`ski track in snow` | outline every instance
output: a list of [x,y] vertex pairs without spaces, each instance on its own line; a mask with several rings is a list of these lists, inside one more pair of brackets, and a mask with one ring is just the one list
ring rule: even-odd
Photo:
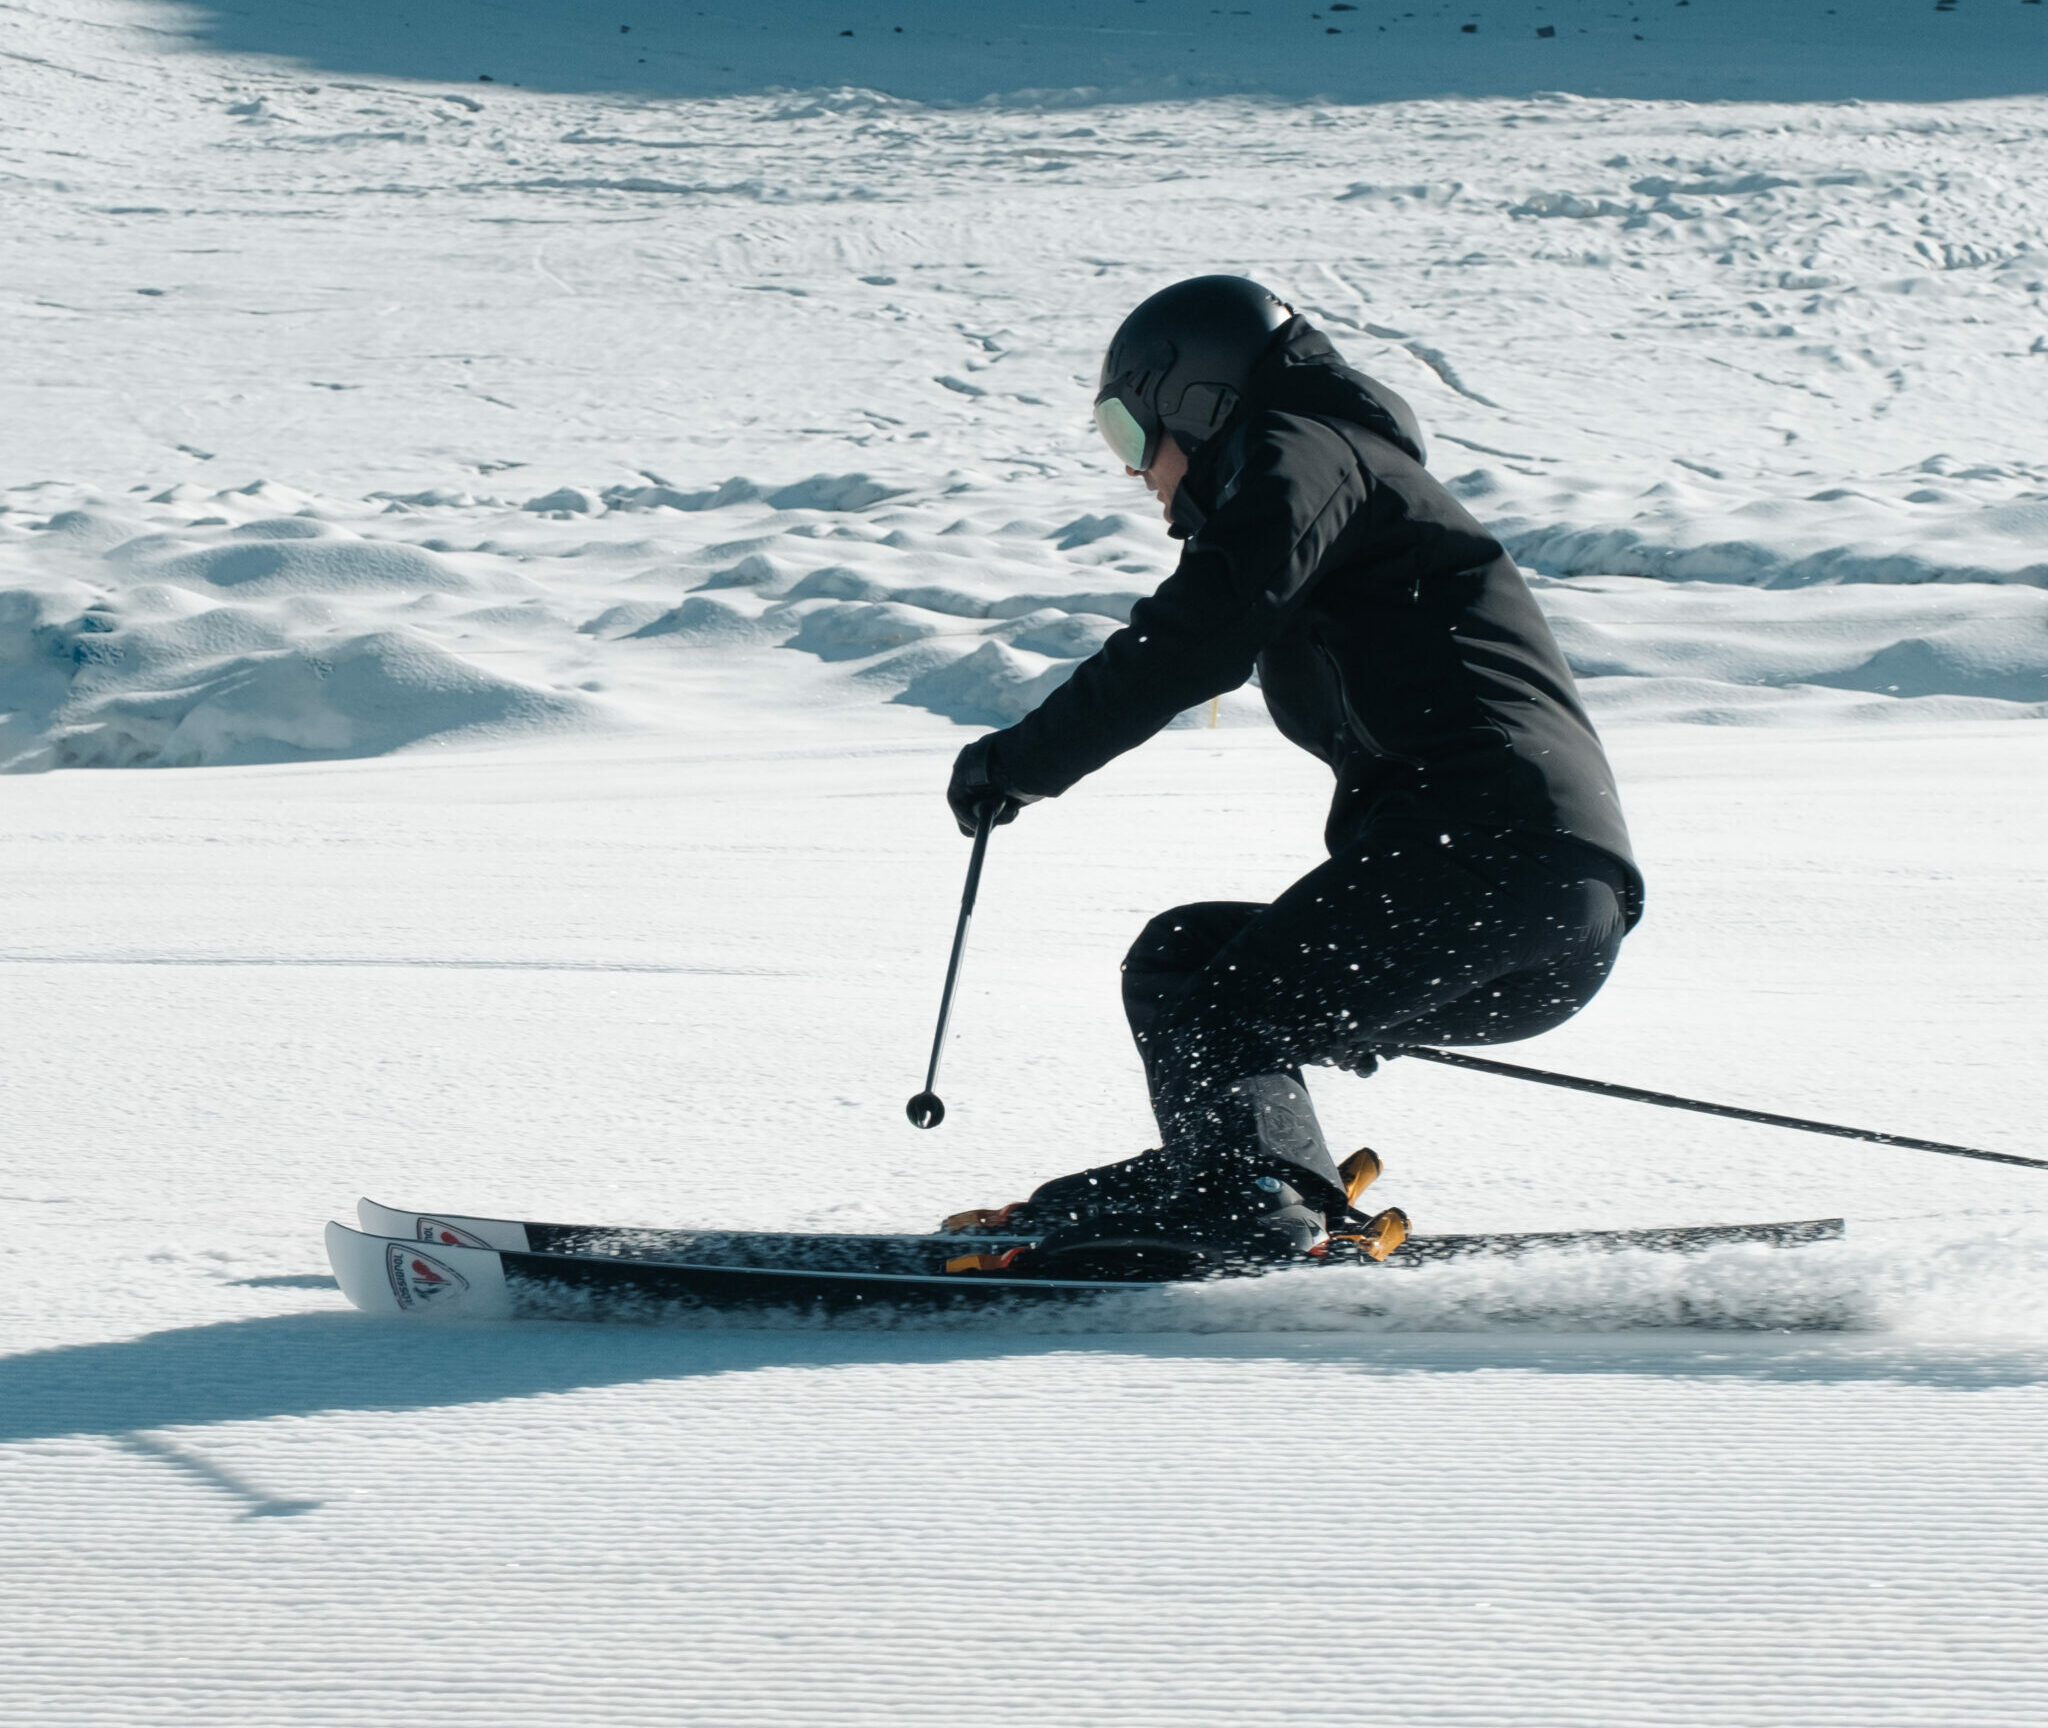
[[1435,467],[1528,568],[1615,750],[1652,901],[1610,990],[1527,1060],[1691,1094],[2037,1154],[2048,1102],[2042,783],[2048,714],[2048,122],[2038,90],[2048,10],[1714,0],[1636,14],[1476,0],[1473,9],[905,4],[613,17],[544,0],[260,7],[26,0],[0,40],[12,365],[0,379],[0,993],[0,1718],[45,1724],[208,1722],[1025,1723],[2035,1724],[2048,1712],[2040,1431],[2048,1382],[2048,1193],[2037,1174],[1781,1134],[1411,1065],[1310,1079],[1333,1139],[1386,1153],[1381,1195],[1433,1232],[1846,1215],[1846,1241],[1792,1252],[1566,1255],[1179,1290],[1072,1311],[857,1328],[649,1313],[646,1325],[389,1326],[340,1309],[317,1230],[357,1196],[513,1215],[765,1228],[912,1229],[1149,1137],[1114,985],[1123,945],[1162,905],[1272,894],[1314,860],[1327,782],[1240,690],[1001,834],[980,908],[934,1136],[907,1130],[964,856],[936,794],[960,739],[1030,708],[1170,569],[1173,547],[1087,425],[1087,387],[1108,331],[1141,293],[1198,267],[1244,270],[1285,291],[1422,414]]
[[[1006,1720],[1040,1724],[1286,1719],[1303,1708],[1260,1667],[1321,1625],[1339,1670],[1306,1703],[1341,1720],[1863,1722],[1873,1674],[1892,1720],[2025,1719],[2038,1613],[2035,1536],[1977,1488],[1986,1477],[2026,1475],[2037,1455],[2024,1372],[1972,1362],[1917,1383],[1886,1363],[1734,1348],[1694,1367],[1645,1351],[1562,1345],[1531,1363],[1453,1349],[1360,1363],[1308,1345],[1095,1353],[1029,1344],[875,1355],[856,1339],[812,1354],[726,1341],[681,1360],[661,1333],[610,1340],[615,1387],[568,1394],[592,1366],[575,1328],[524,1336],[513,1373],[501,1338],[370,1344],[328,1328],[277,1343],[471,1387],[526,1391],[511,1403],[247,1420],[125,1444],[88,1436],[25,1446],[46,1513],[70,1528],[9,1630],[47,1654],[12,1683],[12,1702],[47,1719],[74,1703],[59,1665],[90,1665],[97,1722],[247,1713],[268,1722],[341,1722],[352,1709],[470,1721],[951,1722],[967,1697],[999,1699]],[[159,1572],[205,1582],[161,1597],[145,1632],[102,1620],[107,1578]],[[1967,1459],[1948,1439],[1956,1404],[1974,1405]],[[1886,1535],[1875,1546],[1854,1508],[1882,1502]],[[237,1604],[232,1654],[211,1617],[223,1599]]]
[[[10,1706],[42,1722],[344,1722],[394,1707],[464,1722],[952,1721],[965,1690],[1027,1723],[1279,1721],[1272,1658],[1321,1625],[1346,1677],[1333,1711],[1415,1722],[2030,1722],[2042,1703],[2038,1432],[2048,1375],[2048,1208],[2032,1174],[1774,1133],[1397,1062],[1374,1080],[1312,1076],[1332,1137],[1386,1152],[1381,1194],[1436,1230],[1847,1214],[1845,1242],[1790,1252],[1579,1256],[1173,1292],[1096,1311],[867,1330],[787,1322],[392,1326],[336,1309],[316,1226],[364,1191],[388,1201],[624,1221],[895,1230],[1017,1192],[1085,1147],[1139,1145],[1144,1103],[1116,1018],[1115,958],[1147,911],[1180,897],[1269,893],[1311,855],[1324,788],[1315,765],[1258,729],[1178,731],[1008,830],[992,854],[936,1135],[906,1128],[962,856],[934,793],[952,738],[917,709],[871,703],[777,716],[683,742],[619,738],[284,767],[22,777],[0,863],[9,1008],[0,1385],[0,1657]],[[2034,1152],[2044,1111],[2040,822],[2024,817],[2048,733],[1983,724],[1843,730],[1623,728],[1615,744],[1657,901],[1611,989],[1542,1052],[1560,1068]]]

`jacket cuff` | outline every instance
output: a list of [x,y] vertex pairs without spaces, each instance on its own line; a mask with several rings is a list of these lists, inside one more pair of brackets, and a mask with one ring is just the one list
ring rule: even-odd
[[1057,796],[1066,789],[1032,773],[1031,751],[1019,735],[1023,722],[1018,725],[988,735],[987,767],[991,779],[1002,791],[1038,798]]

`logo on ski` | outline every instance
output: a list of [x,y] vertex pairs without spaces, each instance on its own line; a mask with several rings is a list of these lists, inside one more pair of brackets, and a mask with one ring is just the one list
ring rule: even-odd
[[422,1252],[396,1243],[386,1246],[387,1275],[396,1300],[401,1308],[408,1310],[449,1305],[469,1289],[468,1281],[452,1268]]
[[439,1245],[489,1249],[491,1245],[473,1233],[441,1220],[423,1216],[416,1219],[416,1238],[420,1241]]

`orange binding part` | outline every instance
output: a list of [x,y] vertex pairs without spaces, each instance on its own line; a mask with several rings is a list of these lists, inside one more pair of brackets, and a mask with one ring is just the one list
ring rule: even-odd
[[1009,1270],[1012,1264],[1026,1249],[1021,1245],[999,1253],[975,1253],[952,1257],[945,1262],[944,1271],[949,1274],[997,1273]]
[[1343,1181],[1348,1203],[1355,1205],[1362,1194],[1382,1174],[1383,1164],[1378,1155],[1369,1147],[1362,1147],[1345,1159],[1339,1167],[1339,1174]]
[[1319,1257],[1327,1256],[1332,1246],[1339,1243],[1351,1244],[1359,1253],[1377,1262],[1383,1261],[1407,1240],[1411,1223],[1403,1210],[1393,1206],[1376,1215],[1360,1230],[1333,1233],[1320,1248]]

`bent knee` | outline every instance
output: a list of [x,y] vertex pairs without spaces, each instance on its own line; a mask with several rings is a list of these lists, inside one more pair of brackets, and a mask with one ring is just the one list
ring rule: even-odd
[[1122,968],[1127,972],[1193,974],[1207,965],[1265,907],[1256,903],[1206,902],[1175,908],[1151,918],[1127,951]]

